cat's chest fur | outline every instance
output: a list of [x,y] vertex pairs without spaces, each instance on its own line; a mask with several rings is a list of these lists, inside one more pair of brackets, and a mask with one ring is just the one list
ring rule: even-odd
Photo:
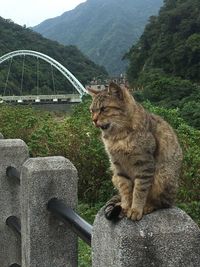
[[103,139],[106,150],[111,157],[116,157],[120,156],[121,157],[125,156],[125,157],[134,150],[134,143],[132,139],[131,141],[129,137],[126,137],[128,138],[118,140],[114,140],[110,139],[111,140]]
[[111,163],[111,167],[115,173],[116,172],[123,173],[127,175],[130,175],[130,173],[129,173],[132,156],[134,153],[136,149],[136,146],[134,141],[130,136],[126,137],[126,138],[118,140],[113,140],[103,139],[105,147],[110,159]]

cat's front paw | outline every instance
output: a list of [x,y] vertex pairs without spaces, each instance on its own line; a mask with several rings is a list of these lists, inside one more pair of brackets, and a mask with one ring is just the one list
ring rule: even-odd
[[148,214],[153,212],[156,208],[155,207],[150,205],[147,205],[144,207],[143,214]]
[[122,210],[124,214],[128,214],[127,213],[130,208],[130,206],[128,202],[124,202],[122,203],[121,204]]
[[142,209],[141,209],[132,208],[128,209],[127,213],[127,217],[134,221],[137,221],[141,219],[143,214],[143,213]]

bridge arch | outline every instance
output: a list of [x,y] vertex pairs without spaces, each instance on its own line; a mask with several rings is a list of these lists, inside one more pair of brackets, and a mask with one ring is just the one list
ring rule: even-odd
[[23,55],[27,55],[43,59],[43,60],[52,65],[65,76],[68,80],[75,88],[79,93],[82,96],[87,93],[87,91],[84,87],[72,73],[61,64],[57,61],[49,56],[40,52],[29,50],[17,50],[6,54],[0,57],[0,64],[9,59],[18,56]]

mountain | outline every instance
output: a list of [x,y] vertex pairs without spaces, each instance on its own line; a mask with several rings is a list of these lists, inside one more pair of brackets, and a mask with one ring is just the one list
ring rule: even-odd
[[92,60],[98,64],[106,67],[107,71],[111,74],[119,74],[124,71],[128,62],[122,61],[123,56],[138,39],[142,33],[149,17],[155,13],[156,15],[164,0],[88,0],[81,4],[74,9],[63,14],[61,16],[46,20],[33,28],[33,29],[46,37],[57,41],[63,44],[71,45],[75,45]]
[[165,0],[164,5],[161,9],[158,16],[152,16],[139,41],[132,47],[126,57],[130,60],[130,64],[128,72],[129,80],[137,79],[140,74],[144,69],[155,68],[162,70],[166,73],[196,82],[200,82],[200,0]]
[[183,118],[192,126],[200,129],[200,0],[165,0],[164,5],[161,9],[158,16],[152,16],[149,23],[145,28],[144,32],[138,42],[132,47],[127,55],[130,63],[127,74],[128,81],[131,86],[144,89],[136,92],[138,99],[143,100],[148,100],[163,107],[172,108],[178,108],[179,115]]
[[[46,54],[59,62],[63,65],[79,79],[84,85],[94,77],[107,77],[107,73],[104,68],[97,65],[85,56],[74,46],[64,46],[55,41],[49,40],[36,33],[32,30],[18,25],[9,20],[0,17],[0,56],[12,51],[24,49],[33,50]],[[24,69],[23,86],[26,93],[30,93],[36,91],[37,81],[39,78],[40,93],[49,93],[52,89],[52,82],[55,86],[54,90],[65,93],[67,88],[72,88],[71,84],[66,79],[66,78],[55,69],[52,71],[51,66],[45,62],[29,56],[26,56],[24,64],[25,65]],[[8,62],[9,61],[3,62],[0,66],[0,95],[4,93],[7,76],[10,72],[8,83],[6,87],[10,94],[20,94],[22,80],[22,75],[23,57],[15,57],[12,61]],[[54,76],[54,82],[52,77],[52,76]]]

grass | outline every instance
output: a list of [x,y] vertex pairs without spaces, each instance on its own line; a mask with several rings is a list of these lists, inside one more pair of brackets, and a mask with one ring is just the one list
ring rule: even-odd
[[[90,205],[85,203],[79,203],[78,208],[78,212],[81,217],[85,219],[88,223],[93,224],[95,217],[95,216],[100,208],[103,206],[103,203],[99,203],[94,205]],[[89,246],[83,241],[79,239],[78,246],[78,267],[90,267],[92,266],[91,251],[91,247]]]

